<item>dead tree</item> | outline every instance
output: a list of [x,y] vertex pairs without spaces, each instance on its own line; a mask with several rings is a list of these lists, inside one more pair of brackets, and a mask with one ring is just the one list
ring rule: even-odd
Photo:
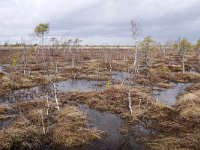
[[22,54],[22,58],[23,68],[23,72],[24,76],[29,76],[30,74],[30,70],[28,68],[28,48],[26,48],[26,46],[23,40],[23,37],[21,40],[21,47],[23,47]]
[[54,91],[54,98],[56,102],[56,107],[58,110],[59,112],[60,110],[58,99],[58,95],[57,97],[58,92],[57,87],[55,82],[50,83],[52,84]]
[[59,112],[60,110],[58,98],[58,92],[56,83],[59,71],[58,64],[59,56],[58,58],[56,54],[55,57],[53,54],[52,58],[53,68],[54,68],[53,77],[50,81],[51,84],[53,88],[53,92],[51,93],[53,93],[56,104],[56,108],[57,108]]

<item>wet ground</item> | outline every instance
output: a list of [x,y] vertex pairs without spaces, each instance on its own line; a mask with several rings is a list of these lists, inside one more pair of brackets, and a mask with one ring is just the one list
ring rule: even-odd
[[1,64],[0,67],[0,73],[4,73],[4,68]]
[[79,109],[86,113],[90,121],[90,122],[89,126],[92,127],[96,128],[105,132],[108,135],[101,141],[97,141],[85,147],[84,150],[92,150],[96,149],[103,150],[118,150],[123,143],[123,137],[121,133],[120,132],[120,128],[123,122],[120,118],[113,114],[108,113],[104,112],[100,112],[96,110],[92,109],[89,109],[87,106],[81,105]]
[[126,72],[113,71],[112,74],[112,81],[115,83],[123,83],[121,82],[126,83],[130,82],[129,81],[128,79],[130,79],[131,75],[130,73]]
[[[97,150],[95,149],[102,150],[130,150],[134,149],[135,150],[139,150],[143,149],[143,146],[138,144],[137,141],[137,137],[132,134],[131,134],[127,137],[124,136],[120,130],[123,124],[123,120],[114,114],[112,114],[108,112],[100,112],[94,109],[91,109],[84,105],[81,105],[79,106],[80,110],[81,110],[86,113],[90,121],[90,122],[88,125],[89,127],[96,128],[100,130],[105,132],[106,136],[103,140],[96,141],[82,148],[81,149],[82,150]],[[81,150],[80,149],[79,147],[77,150]]]
[[[46,96],[52,97],[53,90],[53,86],[49,84],[50,85],[44,85],[28,88],[16,90],[12,91],[5,95],[0,98],[0,102],[14,102],[17,100],[31,100],[40,98]],[[60,92],[71,92],[75,91],[82,92],[89,92],[94,91],[99,92],[104,90],[105,88],[105,82],[103,81],[96,81],[78,80],[70,80],[66,81],[56,82],[56,87],[59,93]]]
[[164,90],[153,90],[153,93],[154,97],[167,105],[170,106],[174,105],[176,102],[177,97],[178,95],[183,93],[188,86],[189,88],[189,86],[193,84],[191,83],[177,83],[173,85],[175,86],[174,87]]
[[[79,150],[92,150],[96,149],[101,150],[133,150],[131,149],[137,150],[144,149],[142,145],[138,144],[137,140],[138,136],[137,132],[150,132],[140,126],[135,130],[131,133],[129,133],[126,137],[120,132],[120,128],[121,128],[123,124],[123,120],[114,114],[107,112],[100,112],[96,110],[91,109],[84,105],[80,105],[80,110],[86,113],[90,122],[88,125],[89,127],[96,128],[105,132],[106,136],[102,140],[96,141],[84,147],[76,149]],[[11,92],[1,98],[0,97],[0,102],[14,102],[17,100],[31,100],[48,95],[51,98],[53,91],[52,93],[53,88],[52,85],[44,85],[42,86],[38,86],[30,88],[17,90]],[[106,81],[98,81],[76,80],[68,80],[66,81],[57,82],[56,85],[58,92],[71,92],[75,91],[82,92],[89,92],[94,91],[99,92],[104,90],[106,86]],[[174,87],[163,91],[155,90],[153,92],[154,97],[163,102],[169,106],[175,104],[177,96],[182,93],[183,93],[186,88],[192,84],[190,83],[178,83],[174,85]],[[112,72],[112,82],[127,82],[130,77],[130,74],[125,72]],[[2,128],[8,124],[10,120],[8,122],[0,123],[0,127]],[[0,70],[1,72],[1,67]]]
[[[51,97],[53,92],[53,86],[49,84],[50,85],[44,85],[21,89],[12,91],[8,93],[2,97],[0,97],[0,102],[14,102],[17,100],[31,100],[47,96]],[[106,81],[85,80],[84,80],[69,80],[65,81],[61,81],[56,83],[56,87],[59,93],[60,92],[76,92],[74,91],[81,92],[92,92],[92,91],[96,92],[100,92],[104,90],[105,90],[106,85]],[[112,74],[112,78],[113,82],[126,81],[130,74],[122,72],[115,72]]]

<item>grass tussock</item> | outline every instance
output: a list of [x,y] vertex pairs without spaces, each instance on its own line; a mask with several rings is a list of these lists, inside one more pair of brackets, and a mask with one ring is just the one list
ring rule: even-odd
[[45,105],[42,101],[33,101],[29,102],[25,102],[17,103],[13,106],[13,113],[16,113],[14,118],[12,119],[10,124],[4,129],[0,130],[0,149],[36,149],[45,144],[46,143],[50,143],[54,147],[61,145],[67,147],[82,146],[100,138],[104,135],[104,134],[96,129],[88,128],[87,125],[88,121],[87,116],[76,107],[66,106],[59,111],[49,109],[48,116],[46,112]]
[[26,117],[27,115],[28,120],[30,120],[33,124],[40,125],[41,125],[41,110],[35,109],[31,110],[27,113]]
[[14,103],[13,108],[14,108],[23,112],[27,112],[33,109],[38,108],[38,109],[41,108],[45,108],[46,104],[46,101],[44,100],[39,100],[35,101],[26,101],[18,102]]
[[7,104],[0,104],[0,121],[5,121],[9,119],[14,117],[15,116],[10,113],[13,111],[11,107]]
[[[47,108],[47,101],[45,100],[35,100],[31,101],[22,101],[14,103],[12,107],[14,107],[12,108],[18,111],[25,112],[29,112],[30,110],[39,109],[43,109]],[[53,111],[55,110],[55,108],[56,104],[52,101],[49,101],[49,109]]]
[[1,132],[0,137],[0,149],[33,149],[39,146],[40,144],[40,139],[39,141],[42,132],[41,131],[40,129],[35,126],[31,126],[27,127],[19,128],[14,127],[10,127],[6,129],[0,131]]
[[0,104],[0,116],[2,114],[6,114],[9,108],[9,106],[5,104]]
[[200,97],[200,90],[195,90],[180,96],[179,97],[174,107],[174,109],[167,108],[166,106],[161,106],[153,108],[153,107],[147,111],[145,116],[145,118],[143,114],[142,118],[143,120],[149,123],[148,129],[149,128],[150,128],[156,131],[158,131],[159,134],[152,137],[148,137],[147,136],[146,141],[151,149],[161,149],[165,150],[172,149],[193,149],[197,150],[200,149]]
[[200,139],[200,135],[199,130],[198,132],[184,133],[178,135],[180,136],[169,135],[171,136],[161,135],[157,136],[159,137],[148,139],[148,140],[152,142],[146,144],[151,148],[149,149],[157,150],[161,150],[159,149],[166,150],[176,149],[179,150],[199,150],[200,145],[199,141]]
[[53,142],[56,144],[60,145],[64,145],[67,147],[79,146],[87,144],[92,141],[98,139],[100,139],[102,135],[102,133],[95,129],[90,129],[86,128],[87,120],[87,119],[86,115],[82,112],[77,109],[79,108],[73,107],[67,107],[58,112],[56,117],[55,119],[56,123],[52,132],[53,132]]
[[191,123],[200,123],[200,90],[196,90],[198,91],[191,92],[186,94],[182,96],[178,99],[176,104],[175,106],[177,110],[180,114],[180,118]]
[[74,93],[76,92],[68,93],[63,93],[60,95],[60,99],[62,103],[82,103],[86,104],[92,108],[102,111],[109,111],[114,113],[119,114],[124,118],[128,120],[129,123],[133,123],[133,122],[137,121],[137,116],[138,116],[149,107],[153,103],[153,99],[150,94],[150,90],[149,92],[148,89],[144,89],[136,88],[131,89],[131,97],[132,105],[133,115],[130,115],[130,111],[128,105],[128,98],[127,89],[123,87],[116,85],[118,86],[113,86],[109,89],[108,89],[103,92],[99,93],[95,92],[83,93]]

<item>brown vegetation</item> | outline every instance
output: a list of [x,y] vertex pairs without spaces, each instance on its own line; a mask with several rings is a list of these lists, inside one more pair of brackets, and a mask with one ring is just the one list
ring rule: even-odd
[[58,145],[64,145],[67,147],[82,146],[89,143],[94,140],[99,139],[100,139],[102,135],[101,134],[98,130],[94,129],[90,129],[86,128],[87,121],[87,117],[84,113],[80,111],[75,107],[67,107],[58,112],[56,117],[55,118],[56,123],[55,124],[53,128],[52,135],[53,133],[53,142]]
[[146,139],[152,149],[196,149],[196,150],[200,148],[200,94],[199,96],[200,90],[196,90],[198,91],[190,91],[190,93],[187,93],[179,97],[174,107],[174,109],[167,108],[166,106],[157,106],[156,108],[150,109],[150,112],[147,112],[146,117],[142,116],[140,117],[147,122],[151,122],[149,126],[146,128],[154,129],[152,130],[158,131],[159,134],[152,137],[147,137]]
[[[67,147],[80,146],[87,144],[92,141],[101,138],[102,132],[95,129],[88,128],[87,125],[88,119],[87,121],[87,116],[76,107],[67,106],[63,106],[63,108],[58,113],[55,108],[55,104],[51,101],[50,104],[49,114],[47,115],[45,108],[47,108],[44,100],[38,100],[40,101],[20,102],[12,105],[13,112],[11,112],[15,114],[14,119],[10,125],[4,129],[1,129],[0,139],[1,141],[0,145],[0,149],[36,149],[46,144],[46,143],[50,143],[54,147],[58,146],[63,145]],[[10,114],[6,111],[6,107],[1,106],[1,114],[8,115]]]
[[[90,92],[84,93],[76,92],[64,93],[59,93],[58,97],[61,102],[61,111],[57,111],[55,102],[50,101],[48,106],[45,100],[36,100],[22,102],[19,98],[15,103],[7,105],[0,105],[0,121],[4,121],[13,118],[9,126],[0,130],[0,149],[34,149],[46,143],[56,148],[61,145],[67,147],[82,146],[102,137],[102,132],[87,127],[88,120],[86,114],[80,111],[76,106],[81,103],[87,104],[90,107],[102,111],[108,111],[119,115],[130,125],[140,123],[146,128],[157,132],[153,137],[145,136],[143,138],[151,149],[199,149],[200,137],[199,133],[200,115],[200,89],[199,84],[200,80],[199,67],[199,60],[194,51],[185,56],[187,60],[185,67],[187,73],[182,73],[181,58],[177,52],[170,50],[165,54],[158,50],[152,54],[151,58],[144,67],[143,53],[138,53],[138,66],[134,66],[132,58],[134,52],[131,48],[127,49],[108,49],[104,48],[94,49],[81,49],[76,48],[72,49],[75,57],[75,66],[72,65],[72,57],[67,47],[57,50],[56,48],[41,50],[40,55],[32,54],[28,58],[27,68],[31,73],[28,75],[24,74],[24,65],[21,58],[23,54],[19,51],[0,51],[1,63],[11,64],[5,67],[6,73],[0,73],[0,97],[12,90],[31,87],[39,85],[48,84],[53,81],[61,81],[71,79],[100,80],[107,81],[112,81],[112,71],[130,72],[130,76],[127,83],[121,84],[121,82],[111,82],[107,89],[101,92]],[[161,90],[169,88],[173,86],[172,82],[197,82],[189,88],[186,94],[180,95],[175,106],[170,108],[154,99],[152,95],[152,89],[157,88]],[[128,105],[128,92],[130,92],[133,115],[130,114],[130,109]],[[18,60],[13,64],[14,58]],[[196,73],[189,72],[193,69]]]

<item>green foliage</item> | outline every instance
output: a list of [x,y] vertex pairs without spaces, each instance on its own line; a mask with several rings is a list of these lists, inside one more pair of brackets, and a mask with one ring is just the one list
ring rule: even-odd
[[77,45],[78,45],[83,41],[77,38],[74,40],[74,44]]
[[142,51],[153,51],[155,47],[155,43],[153,38],[150,36],[146,36],[148,37],[145,37],[143,41],[141,43]]
[[154,39],[150,36],[146,36],[148,37],[145,37],[143,41],[140,43],[141,51],[143,52],[144,56],[144,66],[147,67],[148,65],[148,63],[151,58],[151,56],[156,49]]
[[198,51],[200,50],[200,39],[198,40],[197,41],[197,42],[194,47],[195,50]]
[[21,44],[17,42],[11,46],[14,47],[21,47],[22,44]]
[[184,53],[192,49],[192,45],[191,44],[188,40],[184,39],[182,39],[179,44],[180,48],[180,52],[183,53]]
[[111,85],[111,83],[112,82],[108,81],[106,83],[106,89],[109,89]]
[[162,74],[166,75],[170,75],[171,71],[167,66],[161,66],[163,67],[159,68],[159,70]]
[[135,52],[136,50],[136,48],[134,47],[130,49],[132,50],[131,51]]
[[31,50],[29,51],[31,56],[34,56],[36,53],[36,48],[37,47],[33,46],[29,49]]
[[15,52],[12,60],[12,66],[15,67],[16,67],[16,66],[19,62],[19,52]]
[[179,48],[179,43],[177,42],[173,42],[172,47],[174,50],[178,50]]
[[40,23],[42,24],[37,25],[34,30],[34,31],[38,37],[42,37],[46,34],[48,34],[49,30],[50,26],[49,28],[49,23],[44,23],[46,24]]
[[4,73],[0,72],[0,77],[1,79],[4,75]]

